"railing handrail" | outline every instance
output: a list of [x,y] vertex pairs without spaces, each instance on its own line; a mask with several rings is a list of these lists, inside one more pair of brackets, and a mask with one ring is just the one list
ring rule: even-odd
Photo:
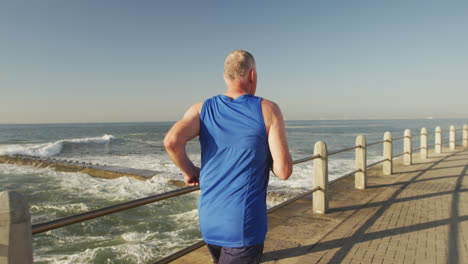
[[331,152],[328,152],[327,155],[329,156],[337,154],[344,152],[353,150],[359,148],[361,148],[361,146],[356,146],[348,148],[335,151]]
[[380,141],[372,143],[366,144],[366,147],[373,146],[373,145],[382,144],[388,141],[384,140],[381,140],[383,141]]
[[192,186],[190,187],[186,187],[163,193],[134,200],[98,209],[89,211],[82,213],[50,221],[32,225],[32,233],[36,234],[44,232],[66,226],[76,223],[81,222],[103,216],[137,207],[158,201],[167,199],[173,197],[192,192],[199,190],[199,186]]
[[[189,193],[200,190],[199,186],[191,186],[151,196],[141,198],[110,206],[73,215],[66,217],[53,220],[32,225],[32,233],[33,235],[81,222],[89,220],[114,213],[115,213],[130,209],[144,205]],[[293,161],[294,165],[312,160],[320,157],[318,154],[313,156],[304,158]]]
[[393,138],[392,141],[400,140],[406,138],[406,136],[401,136],[403,137]]
[[302,163],[313,160],[317,158],[320,158],[320,155],[314,155],[312,156],[299,159],[293,161],[293,165],[299,164]]

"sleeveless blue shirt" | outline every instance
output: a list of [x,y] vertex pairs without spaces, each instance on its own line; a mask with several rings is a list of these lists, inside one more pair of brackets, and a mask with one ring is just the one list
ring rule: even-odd
[[221,95],[215,96],[207,100],[203,104],[200,115],[200,129],[201,161],[200,184],[201,194],[199,200],[199,219],[201,232],[205,241],[209,244],[227,247],[243,247],[256,245],[264,243],[267,230],[266,196],[271,158],[268,143],[268,138],[262,114],[261,103],[262,98],[248,94],[244,94],[234,99]]

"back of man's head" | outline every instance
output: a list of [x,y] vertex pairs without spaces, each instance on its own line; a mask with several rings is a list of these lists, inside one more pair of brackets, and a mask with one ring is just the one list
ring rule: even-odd
[[255,68],[255,61],[253,57],[249,52],[242,50],[235,50],[230,52],[226,58],[224,65],[224,74],[225,78],[235,81],[236,80],[240,81],[247,77],[247,76],[252,69]]

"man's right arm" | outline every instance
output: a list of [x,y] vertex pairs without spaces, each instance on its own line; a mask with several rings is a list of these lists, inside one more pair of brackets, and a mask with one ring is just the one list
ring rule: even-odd
[[269,146],[273,161],[272,168],[273,173],[278,177],[283,180],[287,180],[291,176],[292,172],[292,160],[290,155],[287,141],[286,137],[284,120],[280,108],[276,104],[268,100],[264,99],[262,101],[262,109],[264,120],[268,135],[268,140]]
[[194,105],[186,112],[181,120],[174,124],[165,137],[164,144],[170,157],[177,166],[183,171],[185,180],[188,185],[199,185],[199,178],[200,168],[196,167],[187,155],[185,148],[187,142],[195,137],[199,135],[200,123],[199,117],[203,101]]

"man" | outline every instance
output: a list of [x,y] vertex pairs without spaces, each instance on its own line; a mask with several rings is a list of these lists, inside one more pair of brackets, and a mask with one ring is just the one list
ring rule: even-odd
[[[266,195],[270,167],[277,177],[284,180],[288,179],[292,172],[292,164],[285,133],[284,121],[279,107],[273,102],[255,96],[257,81],[257,75],[254,57],[244,50],[236,50],[228,54],[224,66],[224,79],[227,85],[227,92],[194,105],[185,113],[184,117],[173,126],[165,137],[164,144],[172,160],[183,171],[185,180],[188,185],[200,185],[201,193],[199,200],[199,219],[202,235],[216,263],[259,263],[267,230]],[[185,144],[198,135],[201,146],[201,170],[190,161],[185,150]]]

